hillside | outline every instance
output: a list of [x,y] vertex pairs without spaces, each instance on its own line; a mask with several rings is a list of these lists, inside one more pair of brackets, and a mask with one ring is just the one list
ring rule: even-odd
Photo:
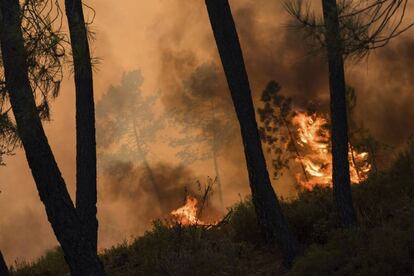
[[[255,215],[251,201],[247,199],[230,208],[228,217],[220,226],[188,226],[176,225],[172,226],[160,221],[155,222],[153,228],[130,244],[122,244],[106,250],[101,255],[108,275],[276,275],[286,273],[286,275],[414,275],[414,144],[412,141],[405,151],[400,153],[388,171],[371,176],[363,184],[352,186],[355,205],[358,215],[359,226],[345,231],[340,229],[332,199],[332,190],[319,188],[301,193],[296,200],[283,203],[283,209],[291,225],[304,247],[304,255],[297,260],[290,271],[283,270],[278,252],[265,245],[261,239],[255,221]],[[12,275],[68,275],[68,270],[60,249],[55,249],[33,263],[16,263],[12,269]]]

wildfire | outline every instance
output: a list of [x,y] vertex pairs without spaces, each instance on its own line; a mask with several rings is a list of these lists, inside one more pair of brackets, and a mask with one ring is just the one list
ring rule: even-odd
[[177,209],[172,211],[171,214],[175,221],[183,225],[202,225],[206,224],[202,221],[197,218],[198,209],[197,207],[198,201],[196,198],[189,195],[186,198],[186,200],[185,205]]
[[[303,188],[311,190],[317,185],[328,186],[332,186],[332,159],[330,147],[330,133],[327,127],[327,120],[322,116],[315,114],[310,115],[299,112],[292,120],[293,125],[297,128],[296,130],[298,138],[296,142],[304,153],[297,157],[295,161],[301,165],[305,171],[301,173],[297,173],[296,177],[298,181]],[[352,183],[359,183],[367,179],[371,166],[368,160],[368,152],[358,152],[349,144],[350,179]]]

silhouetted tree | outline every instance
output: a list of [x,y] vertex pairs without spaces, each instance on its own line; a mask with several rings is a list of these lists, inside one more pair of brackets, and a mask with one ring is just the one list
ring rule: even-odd
[[337,2],[336,0],[322,0],[323,20],[314,15],[307,7],[304,11],[302,0],[288,1],[286,6],[288,11],[296,20],[296,27],[304,31],[305,36],[310,38],[312,42],[316,42],[322,48],[326,49],[329,71],[331,119],[331,129],[333,176],[333,191],[341,223],[344,227],[348,227],[356,223],[356,218],[353,206],[350,182],[348,151],[348,128],[345,75],[344,70],[344,58],[355,56],[359,58],[365,57],[371,50],[384,46],[393,38],[410,28],[413,24],[401,28],[407,5],[407,0],[373,0],[362,2],[349,0]]
[[97,104],[97,114],[98,144],[100,151],[100,156],[105,166],[115,159],[122,160],[132,160],[143,163],[147,178],[152,187],[155,196],[161,209],[164,213],[170,210],[166,210],[161,197],[159,183],[157,183],[155,175],[147,157],[149,152],[149,144],[156,141],[158,131],[163,127],[164,122],[164,118],[158,118],[153,109],[157,99],[157,95],[149,96],[144,96],[140,88],[143,83],[143,78],[139,70],[126,73],[123,75],[121,85],[110,87]]
[[83,223],[88,239],[95,250],[97,250],[98,228],[98,222],[96,217],[97,209],[96,205],[97,199],[97,184],[96,151],[94,99],[93,90],[93,79],[91,59],[87,31],[83,11],[83,5],[81,0],[65,0],[65,8],[69,27],[74,69],[74,75],[76,90],[76,205],[77,211]]
[[[336,5],[336,12],[338,15],[338,28],[342,54],[344,58],[354,58],[358,61],[367,56],[373,50],[386,46],[390,41],[414,26],[414,23],[404,24],[404,19],[407,13],[408,0],[365,0],[361,1],[347,0],[335,1]],[[326,23],[323,17],[316,15],[311,9],[311,4],[306,0],[289,0],[285,2],[286,9],[295,19],[290,26],[301,31],[307,41],[310,42],[311,49],[316,51],[327,47],[328,41],[326,37]]]
[[341,223],[344,227],[348,227],[356,223],[356,216],[353,206],[350,182],[350,178],[348,154],[348,129],[346,99],[346,90],[343,55],[343,50],[340,36],[338,12],[336,2],[336,0],[323,0],[323,11],[326,30],[325,36],[329,68],[330,99],[331,115],[332,159],[333,187],[334,195]]
[[[65,46],[64,48],[65,35],[61,33],[59,29],[54,28],[53,24],[59,21],[62,15],[59,8],[53,5],[51,0],[45,1],[27,0],[21,3],[21,26],[25,49],[27,54],[28,68],[28,75],[30,83],[33,88],[38,113],[41,119],[46,121],[50,119],[50,113],[49,102],[58,96],[61,81],[63,76],[62,67],[62,62],[65,56]],[[4,78],[4,71],[1,65],[0,76],[0,155],[9,155],[13,154],[15,148],[21,145],[17,132],[15,122],[11,113],[11,108],[6,85]],[[47,16],[53,13],[53,17]]]
[[29,78],[27,54],[21,27],[21,12],[18,0],[0,0],[0,42],[6,85],[17,127],[18,134],[20,138],[41,199],[45,206],[47,215],[57,238],[61,245],[73,275],[104,275],[103,267],[93,247],[84,233],[81,222],[69,194],[46,137],[39,115]]
[[273,155],[272,163],[274,171],[274,177],[275,179],[279,178],[282,174],[283,169],[288,169],[290,161],[296,158],[300,163],[304,178],[308,181],[307,173],[303,163],[301,154],[297,145],[297,137],[295,137],[294,128],[292,120],[296,113],[292,108],[292,99],[281,94],[281,87],[276,81],[270,81],[262,93],[261,100],[263,107],[257,109],[260,120],[262,124],[259,128],[260,137],[267,146],[269,152]]
[[259,134],[255,117],[255,111],[252,100],[249,82],[237,33],[228,0],[206,0],[206,3],[211,24],[232,97],[237,116],[240,124],[241,131],[252,194],[252,198],[255,208],[259,226],[264,236],[265,240],[271,243],[277,242],[284,256],[286,265],[290,265],[299,252],[299,245],[297,239],[290,230],[282,211],[276,194],[271,184],[263,153]]
[[6,276],[10,275],[9,272],[8,268],[1,251],[0,252],[0,276]]

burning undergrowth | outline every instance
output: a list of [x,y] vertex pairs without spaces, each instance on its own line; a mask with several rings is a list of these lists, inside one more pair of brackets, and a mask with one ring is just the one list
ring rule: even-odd
[[[191,170],[181,166],[174,166],[164,163],[159,163],[151,166],[152,177],[148,177],[148,169],[141,165],[136,165],[130,162],[114,162],[102,173],[101,190],[100,195],[105,203],[101,226],[102,230],[109,236],[125,237],[140,234],[149,229],[153,221],[159,219],[185,225],[192,224],[202,224],[206,222],[216,220],[221,214],[210,201],[210,196],[215,188],[213,179],[207,179],[206,183],[197,180],[197,176]],[[154,181],[161,199],[160,203],[153,190]],[[116,228],[116,232],[111,231]]]

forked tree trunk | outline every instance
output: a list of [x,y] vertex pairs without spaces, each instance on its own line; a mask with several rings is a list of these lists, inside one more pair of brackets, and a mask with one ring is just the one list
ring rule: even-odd
[[255,116],[255,111],[252,100],[249,82],[238,37],[228,0],[206,0],[206,2],[211,24],[231,94],[233,102],[240,125],[246,161],[248,170],[253,202],[254,204],[259,225],[265,239],[270,243],[277,242],[284,256],[286,266],[290,265],[299,252],[299,245],[296,238],[290,230],[283,214],[275,192],[272,187],[266,165],[265,159],[263,153]]
[[1,251],[0,252],[0,276],[8,276],[10,275],[9,272],[7,265]]
[[21,27],[21,12],[18,0],[0,0],[0,41],[6,84],[19,135],[33,176],[41,199],[45,206],[47,215],[56,236],[62,247],[67,262],[73,275],[104,275],[103,267],[95,251],[83,233],[81,222],[76,211],[49,145],[37,111],[32,89],[28,77],[28,68]]
[[356,218],[352,198],[350,182],[350,178],[348,154],[348,131],[346,101],[346,91],[342,45],[339,30],[339,21],[336,0],[322,0],[324,21],[326,28],[325,38],[326,42],[329,67],[330,99],[332,143],[333,184],[334,199],[335,199],[340,220],[343,227],[348,227],[356,223]]
[[97,250],[98,230],[98,222],[96,217],[97,211],[97,179],[96,156],[96,142],[95,119],[93,87],[93,78],[90,52],[82,4],[82,0],[65,0],[65,4],[66,14],[68,21],[72,51],[76,92],[76,179],[76,208],[84,227],[84,231],[95,251]]

